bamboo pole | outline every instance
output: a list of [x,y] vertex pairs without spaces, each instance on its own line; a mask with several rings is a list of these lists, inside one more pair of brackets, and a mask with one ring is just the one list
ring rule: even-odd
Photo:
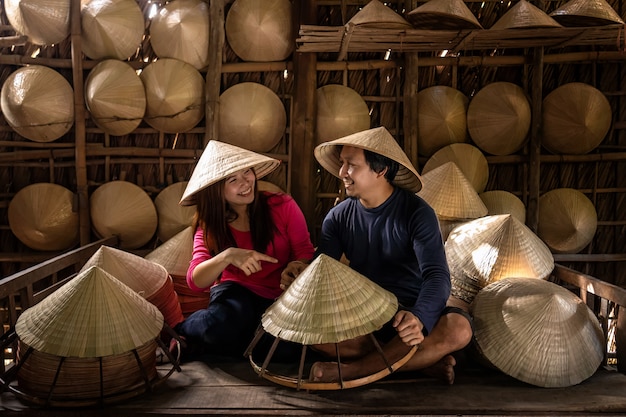
[[205,106],[206,126],[204,145],[206,145],[210,139],[215,139],[219,137],[219,102],[221,83],[222,63],[223,59],[222,57],[225,39],[224,22],[224,0],[211,0],[209,8],[210,15],[209,62],[206,77],[205,91],[206,102]]
[[542,101],[543,93],[543,47],[536,47],[533,52],[533,58],[534,64],[532,68],[531,103],[532,101],[531,114],[531,121],[529,149],[528,202],[527,201],[526,220],[527,226],[536,233],[538,226],[538,202],[540,194],[540,182],[541,144]]

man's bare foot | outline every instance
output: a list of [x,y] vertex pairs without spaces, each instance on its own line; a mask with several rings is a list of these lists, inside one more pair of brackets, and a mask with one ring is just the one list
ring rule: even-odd
[[[339,370],[337,362],[316,362],[312,365],[309,376],[309,381],[314,382],[339,382]],[[343,363],[341,366],[342,370],[342,379],[346,380],[346,375],[343,374],[346,367]]]
[[454,367],[456,365],[456,361],[452,355],[447,355],[435,364],[427,368],[422,369],[421,372],[428,376],[430,376],[441,380],[446,383],[450,385],[454,383],[455,376]]

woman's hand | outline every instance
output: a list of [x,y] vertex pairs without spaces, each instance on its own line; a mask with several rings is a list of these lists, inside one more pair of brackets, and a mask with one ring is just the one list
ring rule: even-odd
[[281,276],[280,289],[286,290],[300,273],[309,265],[304,262],[299,260],[289,262],[283,271],[282,270]]
[[422,332],[423,324],[415,315],[408,311],[400,310],[394,317],[393,325],[402,341],[408,346],[415,346],[420,344],[424,340],[424,336]]
[[252,250],[236,248],[230,248],[226,250],[229,252],[226,257],[229,263],[243,271],[248,276],[254,273],[261,271],[262,267],[261,261],[263,261],[277,264],[278,260],[265,254]]

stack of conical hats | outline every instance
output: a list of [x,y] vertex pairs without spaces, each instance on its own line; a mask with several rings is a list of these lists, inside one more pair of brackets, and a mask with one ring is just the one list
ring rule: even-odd
[[526,208],[523,202],[514,194],[510,192],[502,190],[490,190],[479,194],[479,196],[487,208],[488,210],[488,215],[510,214],[522,223],[526,223]]
[[453,143],[440,149],[429,158],[422,169],[422,174],[425,174],[442,165],[448,162],[454,162],[474,188],[479,193],[483,192],[487,184],[489,176],[489,168],[487,160],[483,153],[476,147],[467,143]]

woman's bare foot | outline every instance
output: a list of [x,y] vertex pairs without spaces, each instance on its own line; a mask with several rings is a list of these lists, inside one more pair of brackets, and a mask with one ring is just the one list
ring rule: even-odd
[[435,364],[429,367],[422,369],[421,372],[427,375],[441,380],[446,383],[450,385],[454,383],[455,376],[454,367],[456,365],[456,361],[452,355],[447,355]]

